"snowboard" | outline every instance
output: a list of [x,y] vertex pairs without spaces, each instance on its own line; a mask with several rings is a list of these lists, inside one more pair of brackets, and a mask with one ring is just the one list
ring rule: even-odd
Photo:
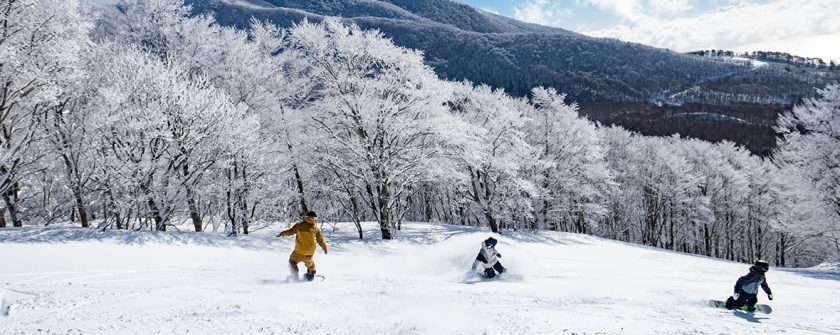
[[325,279],[326,278],[322,275],[316,274],[313,280],[307,280],[303,278],[302,278],[298,280],[294,280],[290,278],[287,278],[287,282],[290,283],[307,283],[317,281],[324,281]]
[[[772,313],[772,309],[769,305],[761,304],[755,304],[755,312],[760,312],[766,314]],[[725,301],[715,300],[709,300],[709,304],[711,307],[720,308],[726,309],[725,305]],[[738,309],[733,309],[747,312],[746,306],[742,306],[742,307]]]
[[[283,279],[264,279],[260,280],[260,283],[269,285],[272,284],[286,284],[307,283],[312,282],[312,281],[308,281],[304,279],[295,280],[290,277]],[[316,275],[313,281],[323,281],[326,278],[322,275]]]
[[487,278],[478,273],[472,272],[466,273],[462,282],[466,284],[473,284],[483,282],[500,281],[511,282],[522,281],[523,277],[520,275],[507,272],[501,274],[497,274],[496,276],[491,278]]

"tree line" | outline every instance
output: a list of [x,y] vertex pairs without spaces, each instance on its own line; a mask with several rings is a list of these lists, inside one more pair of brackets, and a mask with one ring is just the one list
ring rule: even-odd
[[817,57],[805,57],[783,52],[765,51],[739,52],[728,50],[718,50],[714,49],[710,50],[699,50],[686,53],[706,57],[740,57],[765,61],[781,62],[792,65],[817,68],[826,67],[830,70],[836,70],[840,69],[834,60],[830,60],[827,64],[824,59]]
[[840,86],[830,86],[780,119],[777,127],[784,135],[773,158],[756,157],[737,145],[671,137],[645,137],[617,127],[603,127],[579,116],[577,105],[564,102],[567,96],[551,88],[535,87],[527,97],[516,97],[485,85],[441,80],[425,62],[422,52],[396,46],[379,32],[329,18],[317,23],[303,21],[287,29],[253,19],[247,30],[220,26],[208,15],[194,15],[178,0],[120,0],[115,6],[97,10],[82,9],[76,1],[54,0],[20,1],[0,1],[3,23],[0,41],[0,193],[4,199],[0,227],[72,221],[102,229],[165,230],[187,225],[196,231],[222,230],[231,235],[246,234],[270,223],[294,219],[311,209],[330,220],[352,222],[363,239],[362,221],[376,221],[383,240],[398,237],[402,221],[423,221],[488,227],[492,230],[555,230],[590,234],[679,251],[742,261],[766,258],[782,266],[810,265],[838,257],[840,209],[840,134]]

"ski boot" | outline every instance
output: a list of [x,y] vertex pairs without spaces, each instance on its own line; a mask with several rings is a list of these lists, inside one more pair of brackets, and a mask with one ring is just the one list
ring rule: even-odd
[[313,270],[311,271],[306,271],[308,272],[304,274],[304,279],[308,281],[310,281],[314,280],[316,272]]

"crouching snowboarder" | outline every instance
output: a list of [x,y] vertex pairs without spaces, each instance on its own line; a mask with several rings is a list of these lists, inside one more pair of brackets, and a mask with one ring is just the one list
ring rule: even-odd
[[303,275],[306,280],[311,281],[315,278],[316,270],[313,256],[316,250],[316,241],[321,247],[326,255],[327,253],[327,246],[322,235],[320,230],[317,225],[317,216],[315,212],[309,211],[303,221],[297,223],[289,229],[278,234],[278,237],[282,237],[296,235],[295,242],[295,248],[289,258],[289,262],[290,276],[292,280],[300,280],[299,275],[298,263],[303,262],[307,269],[307,273]]
[[736,283],[734,289],[734,294],[727,299],[725,307],[728,309],[740,309],[745,306],[748,312],[754,312],[756,308],[758,288],[761,287],[768,296],[769,301],[774,299],[770,288],[766,281],[765,274],[769,269],[769,265],[766,261],[760,260],[751,267],[748,274],[739,278]]
[[502,257],[495,249],[497,242],[495,238],[491,237],[482,242],[482,247],[475,260],[472,267],[473,270],[479,269],[479,265],[483,269],[482,278],[488,279],[496,277],[496,273],[501,274],[505,272],[506,270],[497,259]]

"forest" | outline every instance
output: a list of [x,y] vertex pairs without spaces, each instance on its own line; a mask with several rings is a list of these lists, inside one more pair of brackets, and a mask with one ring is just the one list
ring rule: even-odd
[[[779,142],[768,156],[758,156],[731,141],[709,142],[677,136],[646,137],[619,127],[592,123],[554,87],[533,87],[525,97],[479,83],[441,79],[420,51],[398,46],[381,32],[331,17],[282,27],[253,18],[246,28],[219,25],[210,14],[195,15],[179,0],[120,0],[116,6],[94,9],[81,6],[77,0],[3,0],[0,48],[0,193],[2,197],[0,228],[73,223],[90,229],[223,231],[233,239],[277,221],[294,221],[311,209],[329,222],[356,225],[360,238],[398,239],[402,222],[416,221],[487,227],[492,232],[554,230],[588,234],[684,252],[746,262],[764,258],[779,266],[809,266],[838,259],[840,252],[840,85],[830,84],[780,116],[774,126]],[[363,236],[361,222],[378,222],[380,236]]]
[[[566,103],[578,102],[583,115],[593,121],[608,125],[616,125],[646,135],[679,135],[715,142],[726,140],[746,147],[754,154],[766,156],[775,148],[775,131],[773,125],[780,113],[809,98],[815,97],[817,90],[840,80],[840,71],[831,64],[783,53],[762,51],[743,53],[721,50],[698,51],[686,54],[608,38],[594,38],[563,29],[522,22],[447,0],[393,0],[372,2],[364,0],[268,0],[207,1],[187,0],[195,14],[211,14],[222,25],[248,29],[252,18],[289,28],[304,19],[316,23],[328,16],[339,16],[345,24],[357,24],[365,30],[377,29],[398,46],[424,51],[424,61],[443,79],[454,81],[466,80],[499,88],[514,96],[530,96],[533,87],[551,87],[566,94]],[[745,114],[749,117],[731,117]]]

